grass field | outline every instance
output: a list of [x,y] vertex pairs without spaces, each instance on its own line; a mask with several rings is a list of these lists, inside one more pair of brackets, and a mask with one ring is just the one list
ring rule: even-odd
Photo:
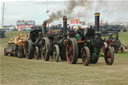
[[128,45],[128,32],[123,32],[125,33],[120,32],[122,33],[119,33],[119,38],[122,43],[126,45]]
[[[0,39],[0,60],[1,58],[0,67],[0,74],[1,72],[0,79],[1,79],[0,84],[3,85],[127,85],[128,83],[128,53],[119,53],[115,54],[115,61],[113,65],[111,66],[106,65],[103,57],[100,58],[98,63],[96,64],[91,64],[88,66],[84,66],[81,62],[81,60],[78,61],[78,64],[73,64],[73,65],[66,63],[68,62],[63,62],[61,61],[57,63],[53,61],[48,61],[48,62],[41,60],[30,60],[23,58],[19,58],[8,56],[3,56],[3,47],[5,47],[9,38],[10,37],[16,35],[16,33],[11,33],[6,33],[6,36],[8,36],[4,39]],[[120,33],[120,37],[121,41],[125,41],[128,45],[128,38],[127,40],[128,33]]]

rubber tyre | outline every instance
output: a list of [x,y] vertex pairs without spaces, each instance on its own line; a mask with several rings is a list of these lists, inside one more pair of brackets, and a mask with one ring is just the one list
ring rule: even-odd
[[109,48],[105,49],[105,51],[104,55],[105,61],[107,65],[112,65],[114,61],[114,52],[112,48],[111,47],[107,47]]
[[53,59],[57,62],[59,61],[60,54],[60,50],[58,45],[54,45],[53,52],[53,56],[52,54]]
[[91,56],[90,55],[90,51],[88,47],[84,47],[82,50],[82,54],[81,52],[82,56],[82,61],[85,66],[88,66],[89,65]]

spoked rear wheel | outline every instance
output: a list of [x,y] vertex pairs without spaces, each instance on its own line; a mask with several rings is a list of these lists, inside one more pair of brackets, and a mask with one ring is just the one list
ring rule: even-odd
[[53,52],[53,56],[52,54],[53,59],[57,62],[59,61],[60,53],[59,46],[58,45],[54,45]]
[[85,66],[88,66],[90,62],[90,51],[88,47],[84,47],[82,51],[82,61]]
[[41,55],[42,59],[46,60],[44,61],[49,61],[50,55],[49,50],[50,42],[48,38],[44,38],[42,42],[42,46]]
[[34,54],[34,45],[33,45],[31,40],[28,40],[27,43],[28,44],[27,47],[27,51],[26,56],[28,59],[32,59]]
[[105,57],[104,56],[105,60],[105,61],[107,65],[112,65],[114,61],[114,53],[112,48],[110,47],[109,47],[105,49],[105,55],[104,53]]
[[75,53],[78,53],[78,48],[76,40],[73,39],[75,38],[70,38],[69,41],[68,45],[66,47],[66,56],[68,63],[72,64],[76,64],[77,63],[78,55]]

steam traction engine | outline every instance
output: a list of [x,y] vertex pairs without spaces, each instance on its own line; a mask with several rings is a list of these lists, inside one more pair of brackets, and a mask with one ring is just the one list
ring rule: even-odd
[[28,40],[26,42],[26,57],[29,59],[36,58],[34,59],[39,59],[41,55],[41,49],[40,51],[41,48],[42,36],[43,38],[42,33],[42,27],[40,26],[33,26],[32,29],[34,29],[30,31]]
[[63,30],[61,30],[65,33],[61,34],[62,35],[64,36],[60,38],[58,38],[58,40],[54,46],[53,53],[53,58],[57,61],[59,60],[59,56],[62,60],[66,60],[70,63],[73,64],[77,63],[78,56],[79,52],[78,43],[81,47],[82,46],[84,47],[80,48],[83,52],[83,54],[88,56],[87,60],[85,57],[86,56],[81,56],[85,58],[82,58],[84,64],[87,65],[88,65],[88,64],[90,60],[90,52],[88,47],[86,45],[85,47],[85,42],[83,41],[77,41],[74,36],[74,38],[69,38],[67,34],[67,18],[65,15],[63,18]]
[[[54,40],[55,36],[52,32],[48,34],[47,33],[47,26],[46,28],[47,23],[46,20],[43,24],[43,28],[42,31],[44,35],[43,36],[42,41],[41,54],[42,59],[46,61],[50,61],[49,60],[52,55],[52,52],[54,44]],[[49,32],[50,32],[50,31],[49,30]]]
[[[68,38],[67,31],[67,18],[65,15],[63,18],[63,29],[58,35],[54,36],[54,38],[50,40],[50,37],[44,37],[42,43],[43,44],[42,51],[42,58],[47,61],[49,60],[50,56],[57,62],[59,61],[59,58],[61,58],[61,60],[66,60],[71,64],[76,64],[79,57],[80,58],[81,58],[84,65],[88,66],[90,64],[88,63],[96,64],[98,61],[100,54],[102,46],[103,48],[104,46],[104,40],[102,40],[100,31],[99,30],[99,19],[100,15],[101,14],[97,13],[95,15],[95,26],[93,29],[92,27],[87,30],[82,32],[82,39],[77,40],[77,38],[76,37],[70,38]],[[106,64],[111,65],[113,64],[114,58],[113,49],[108,45],[105,49],[104,53],[103,57],[104,56]],[[46,24],[44,24],[44,31],[46,28]]]
[[[90,63],[95,64],[97,63],[100,55],[101,49],[104,45],[104,40],[102,40],[100,31],[99,30],[99,25],[100,17],[100,13],[95,13],[95,30],[93,36],[92,34],[93,38],[89,38],[89,36],[87,36],[88,40],[87,45],[89,47],[91,54],[91,58]],[[107,46],[104,51],[104,56],[103,54],[106,64],[108,65],[112,65],[114,60],[114,54],[113,50],[111,46]]]
[[[95,13],[95,25],[94,29],[90,28],[85,33],[83,32],[85,34],[83,39],[82,40],[78,40],[76,41],[75,39],[71,39],[67,40],[66,44],[67,43],[68,43],[66,47],[66,57],[68,62],[72,64],[76,63],[78,58],[82,58],[83,64],[87,66],[90,63],[95,64],[97,63],[100,56],[101,49],[104,45],[104,40],[102,40],[100,31],[99,30],[99,21],[100,13]],[[114,56],[113,49],[112,50],[111,46],[107,46],[105,49],[104,53],[103,57],[104,56],[106,64],[108,65],[112,65],[114,60]]]
[[[67,32],[67,18],[65,15],[63,18],[63,28],[59,34],[58,35],[55,42],[53,50],[53,57],[56,62],[60,61],[59,60],[60,57],[61,59],[62,60],[66,60],[66,44],[68,44],[64,42],[68,40],[67,35],[68,37]],[[76,50],[75,47],[74,50]],[[75,39],[74,38],[74,40],[75,40]]]
[[[56,61],[57,63],[59,61],[59,57],[62,59],[60,60],[64,60],[62,61],[66,60],[66,48],[64,44],[64,40],[68,39],[67,38],[67,30],[66,32],[67,28],[66,30],[67,26],[67,21],[64,19],[68,19],[65,17],[63,17],[63,23],[64,21],[63,25],[63,29],[57,34],[51,34],[47,36],[45,34],[45,36],[42,41],[42,51],[41,55],[42,53],[42,58],[46,61],[47,61],[51,58],[50,57]],[[46,32],[46,23],[45,21],[43,25],[44,29],[44,32]]]

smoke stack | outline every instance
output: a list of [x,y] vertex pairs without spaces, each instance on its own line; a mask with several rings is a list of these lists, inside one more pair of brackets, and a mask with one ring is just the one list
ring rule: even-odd
[[100,17],[100,13],[95,13],[95,30],[98,31],[99,31],[99,27]]
[[66,36],[67,32],[67,17],[65,15],[63,18],[63,28]]
[[43,35],[45,35],[47,31],[46,24],[47,26],[47,22],[45,21],[44,21],[42,27],[43,25]]

